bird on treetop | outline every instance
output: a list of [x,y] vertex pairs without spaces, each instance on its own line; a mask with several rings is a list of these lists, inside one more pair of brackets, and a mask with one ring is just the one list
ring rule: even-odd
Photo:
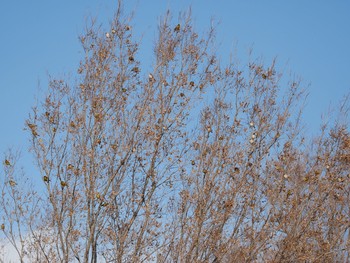
[[12,164],[8,161],[10,160],[5,159],[5,162],[4,160],[5,165],[10,166]]

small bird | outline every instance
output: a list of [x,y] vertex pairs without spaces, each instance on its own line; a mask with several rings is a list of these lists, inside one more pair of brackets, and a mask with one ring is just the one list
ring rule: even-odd
[[254,132],[251,136],[252,139],[256,139],[256,133]]
[[50,181],[48,176],[43,176],[43,181],[47,183]]
[[67,186],[67,183],[63,181],[60,182],[62,183],[60,183],[62,187],[63,188]]
[[37,137],[38,135],[39,134],[35,131],[37,130],[32,130],[32,133],[34,137]]
[[71,164],[68,164],[67,169],[67,170],[71,170],[75,167]]
[[110,38],[110,35],[107,31],[106,36],[108,38]]
[[180,24],[177,24],[177,25],[174,29],[175,32],[179,32],[181,27],[180,28]]
[[28,127],[33,130],[34,129],[38,128],[37,127],[37,125],[29,123],[28,122]]
[[17,185],[17,183],[15,181],[11,180],[10,179],[9,183],[11,187],[13,187]]
[[138,67],[134,67],[134,68],[130,70],[133,71],[135,73],[139,73],[140,71]]
[[1,230],[4,231],[5,227],[5,225],[3,224],[1,224]]
[[33,136],[36,136],[34,137],[38,136],[37,130],[35,129],[37,129],[37,125],[29,123],[27,124],[30,129],[31,129]]
[[149,81],[151,82],[155,81],[155,78],[154,77],[150,72],[149,77]]
[[5,163],[6,166],[10,166],[12,164],[8,161],[10,160],[5,159],[4,163]]

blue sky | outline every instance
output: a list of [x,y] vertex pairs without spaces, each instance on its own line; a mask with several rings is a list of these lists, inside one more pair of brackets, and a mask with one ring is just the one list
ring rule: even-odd
[[[126,0],[125,10],[135,10],[134,30],[138,36],[143,36],[143,58],[151,60],[159,17],[170,7],[176,19],[181,10],[186,10],[191,4],[196,28],[201,32],[209,27],[211,17],[219,23],[217,38],[220,56],[224,59],[229,57],[230,52],[236,52],[243,60],[248,58],[248,49],[254,47],[254,56],[263,58],[268,63],[277,56],[281,70],[288,69],[302,78],[305,85],[310,84],[308,103],[305,110],[305,122],[309,124],[309,133],[315,133],[321,121],[320,117],[322,113],[327,111],[330,103],[336,104],[350,89],[350,1],[340,0],[336,1],[308,0],[279,1],[227,0],[218,1],[206,0],[178,0],[174,1],[164,0]],[[3,0],[0,11],[0,30],[1,34],[0,49],[0,113],[0,149],[1,155],[9,147],[21,148],[24,153],[24,166],[28,160],[27,153],[29,136],[23,129],[25,120],[35,102],[35,98],[40,96],[46,88],[48,74],[59,77],[66,74],[73,79],[77,66],[82,55],[77,36],[83,31],[86,17],[94,14],[103,22],[111,18],[117,1],[97,0],[52,1],[42,0],[29,1],[19,0]]]

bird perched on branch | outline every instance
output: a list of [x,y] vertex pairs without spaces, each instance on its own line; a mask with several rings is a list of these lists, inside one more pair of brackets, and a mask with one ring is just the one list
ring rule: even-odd
[[48,176],[43,176],[43,181],[47,183],[50,181]]
[[150,73],[149,76],[149,82],[154,82],[155,80],[154,76]]
[[108,206],[108,202],[103,202],[102,201],[101,206],[104,207]]
[[178,24],[174,29],[175,32],[179,32],[181,27],[180,28],[180,24]]
[[11,187],[13,187],[17,185],[17,183],[15,181],[11,180],[9,180],[9,183]]
[[29,123],[27,124],[31,131],[34,137],[35,135],[35,137],[38,136],[37,129],[37,125]]

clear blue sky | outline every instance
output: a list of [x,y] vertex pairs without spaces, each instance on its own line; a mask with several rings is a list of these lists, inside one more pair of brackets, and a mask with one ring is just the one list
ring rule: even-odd
[[[205,30],[210,24],[211,17],[220,22],[217,39],[220,44],[219,52],[223,58],[228,57],[230,52],[236,50],[241,58],[247,58],[248,49],[253,46],[255,56],[262,56],[268,63],[277,55],[281,69],[286,66],[303,79],[305,84],[310,83],[308,103],[305,112],[305,121],[310,124],[310,132],[316,131],[319,123],[321,114],[327,110],[331,101],[335,105],[350,89],[350,1],[342,0],[331,1],[313,0],[274,1],[248,0],[175,0],[125,0],[126,10],[136,9],[136,16],[133,28],[138,35],[143,35],[144,51],[144,58],[151,60],[158,19],[169,7],[173,12],[175,17],[183,10],[192,5],[193,14],[196,27],[199,31]],[[38,84],[45,92],[48,74],[59,76],[76,72],[76,68],[82,55],[77,36],[82,32],[86,17],[91,14],[99,17],[101,21],[107,21],[112,15],[116,1],[98,0],[63,0],[57,1],[37,0],[33,1],[23,0],[3,0],[0,9],[0,30],[1,34],[0,49],[0,114],[0,156],[9,147],[22,147],[25,157],[28,147],[28,134],[23,131],[24,121],[35,101],[35,97],[40,95]]]

